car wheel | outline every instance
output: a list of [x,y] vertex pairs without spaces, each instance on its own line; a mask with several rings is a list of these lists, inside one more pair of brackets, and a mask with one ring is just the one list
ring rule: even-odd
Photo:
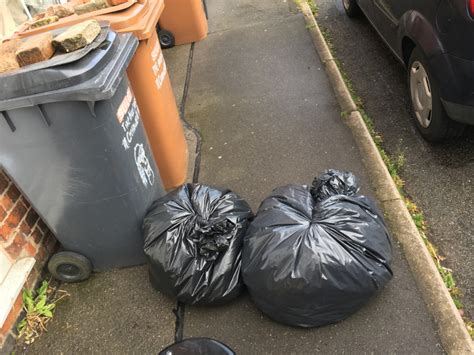
[[425,139],[432,142],[439,142],[444,140],[461,136],[464,130],[465,126],[454,121],[449,118],[445,111],[440,98],[440,93],[439,86],[432,74],[425,56],[420,49],[415,48],[412,53],[409,61],[408,70],[408,85],[410,89],[411,105],[413,114],[417,128]]
[[61,281],[71,283],[83,281],[89,278],[92,270],[92,265],[88,258],[78,253],[65,251],[61,251],[53,255],[48,262],[48,269],[52,276]]
[[359,15],[360,13],[360,9],[356,1],[357,0],[342,0],[342,3],[345,11],[348,17],[355,17]]

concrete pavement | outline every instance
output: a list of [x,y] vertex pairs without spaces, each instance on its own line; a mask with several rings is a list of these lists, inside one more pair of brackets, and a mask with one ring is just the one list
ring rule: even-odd
[[[203,137],[199,182],[230,187],[250,202],[253,208],[276,186],[291,183],[309,183],[315,175],[330,167],[352,170],[361,178],[366,193],[372,194],[361,158],[349,131],[340,118],[340,111],[325,73],[315,51],[301,15],[295,13],[289,3],[268,1],[209,1],[211,35],[206,40],[195,45],[190,84],[185,110],[187,120],[198,128]],[[226,342],[239,353],[362,353],[366,352],[385,353],[442,353],[435,327],[422,301],[406,263],[398,248],[395,246],[394,279],[386,289],[358,314],[343,322],[332,326],[309,330],[291,328],[273,322],[259,312],[246,296],[229,305],[217,309],[187,307],[184,322],[184,336],[211,336]],[[273,10],[260,17],[248,14],[252,4],[262,10],[274,5]]]
[[[192,65],[188,93],[183,107],[186,119],[200,131],[202,138],[199,182],[232,188],[248,201],[255,210],[260,202],[274,187],[289,183],[310,183],[313,177],[328,168],[351,169],[361,180],[364,194],[373,195],[361,157],[350,132],[341,119],[339,107],[333,95],[331,87],[313,46],[301,14],[297,14],[292,3],[270,0],[239,0],[231,2],[223,0],[208,0],[211,35],[193,47],[180,47],[164,52],[178,99],[182,98],[189,56],[192,50]],[[217,307],[186,307],[182,325],[185,337],[198,336],[213,337],[229,345],[240,354],[282,353],[413,353],[426,354],[443,353],[435,325],[423,302],[405,259],[394,240],[394,280],[358,313],[338,324],[314,329],[301,329],[284,326],[270,320],[258,311],[246,294],[228,305]],[[62,286],[71,293],[71,298],[60,304],[48,332],[25,351],[31,353],[156,353],[173,340],[175,325],[173,311],[175,304],[152,290],[147,280],[146,267],[137,267],[98,274],[85,283]]]
[[82,283],[62,285],[62,289],[67,290],[70,296],[59,303],[54,318],[48,325],[48,332],[44,333],[38,340],[31,345],[26,347],[18,345],[15,353],[42,354],[127,354],[131,353],[144,354],[156,353],[167,345],[174,341],[175,319],[173,312],[175,302],[154,291],[148,281],[147,266],[129,268],[94,274],[90,279]]

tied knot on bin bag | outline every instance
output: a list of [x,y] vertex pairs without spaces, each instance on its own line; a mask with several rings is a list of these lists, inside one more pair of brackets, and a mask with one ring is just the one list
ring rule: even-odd
[[196,221],[195,230],[195,234],[192,239],[198,248],[198,253],[208,261],[212,261],[216,260],[220,253],[226,251],[230,245],[230,240],[233,236],[231,233],[235,226],[232,222],[225,220],[213,223],[199,215]]
[[310,192],[315,202],[320,202],[332,196],[337,195],[354,196],[359,192],[360,188],[358,179],[351,172],[340,172],[335,170],[329,169],[324,174],[319,177],[314,178]]
[[329,170],[314,180],[311,187],[303,185],[288,185],[275,189],[262,203],[244,238],[242,269],[244,281],[254,302],[260,310],[275,320],[289,325],[305,327],[315,327],[341,321],[357,311],[392,279],[390,237],[382,216],[373,202],[363,195],[358,195],[359,183],[353,173]]
[[186,304],[201,305],[222,304],[236,297],[242,292],[244,287],[241,275],[241,260],[243,239],[253,214],[248,204],[237,195],[229,190],[216,188],[200,184],[185,184],[154,202],[147,214],[143,223],[145,240],[144,249],[149,265],[150,281],[155,289]]

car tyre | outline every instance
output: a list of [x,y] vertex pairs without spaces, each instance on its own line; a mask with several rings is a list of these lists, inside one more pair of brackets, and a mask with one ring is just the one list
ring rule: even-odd
[[78,253],[66,251],[60,251],[51,257],[48,263],[48,269],[54,278],[64,282],[71,283],[83,281],[89,278],[92,271],[92,265],[88,258]]
[[356,17],[360,15],[360,9],[358,5],[356,0],[342,0],[343,7],[348,17],[352,17],[350,18]]
[[427,60],[424,54],[419,48],[415,48],[410,57],[408,67],[408,86],[410,91],[411,107],[416,126],[421,134],[427,141],[434,142],[440,142],[449,139],[457,138],[462,136],[466,126],[450,119],[447,114],[441,101],[440,94],[440,88],[432,73]]

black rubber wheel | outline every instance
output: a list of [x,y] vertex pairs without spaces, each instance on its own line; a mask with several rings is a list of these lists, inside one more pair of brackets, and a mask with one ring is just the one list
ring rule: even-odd
[[356,1],[357,0],[342,0],[343,7],[348,17],[354,17],[359,16],[361,11]]
[[411,55],[408,66],[408,86],[410,91],[411,107],[416,126],[421,134],[427,141],[434,142],[440,142],[446,140],[460,137],[464,132],[466,126],[450,119],[447,114],[440,99],[440,89],[439,85],[432,74],[429,64],[424,54],[419,48],[415,48]]
[[173,33],[169,31],[162,29],[161,28],[158,32],[161,48],[165,49],[174,47],[175,43],[175,39]]
[[182,340],[175,343],[160,351],[158,355],[181,355],[185,354],[190,355],[206,354],[213,355],[235,355],[234,351],[226,345],[218,341],[213,339],[200,337],[201,338],[191,338]]
[[62,251],[53,255],[48,262],[48,271],[58,280],[69,283],[79,282],[88,279],[92,271],[92,265],[88,258],[78,253],[66,251]]

